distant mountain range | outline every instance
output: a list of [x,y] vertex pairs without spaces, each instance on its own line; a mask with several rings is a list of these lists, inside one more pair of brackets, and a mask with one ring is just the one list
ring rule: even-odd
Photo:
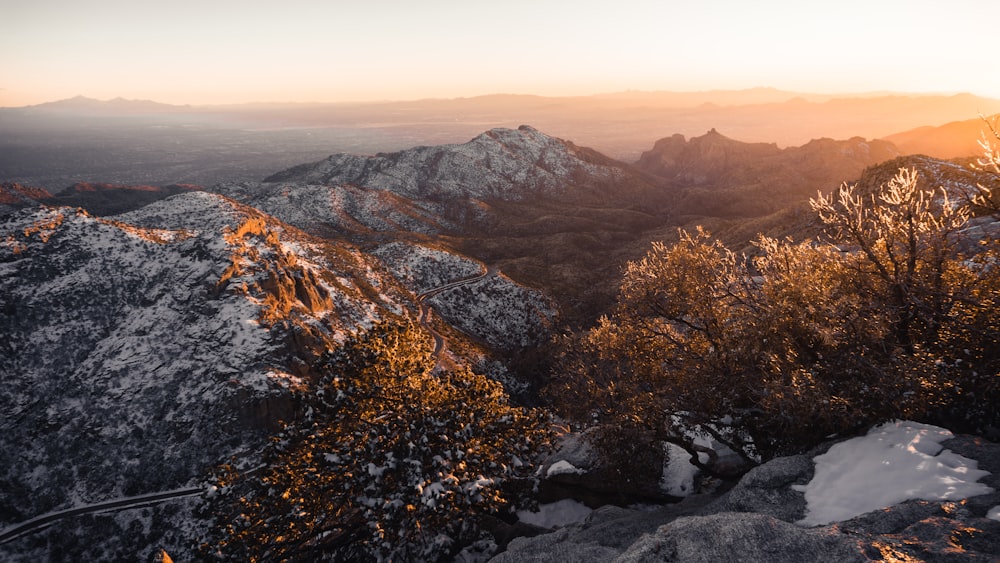
[[[518,95],[489,95],[469,98],[360,103],[278,103],[207,106],[175,106],[148,101],[119,99],[102,101],[81,97],[21,108],[0,108],[6,119],[48,119],[71,116],[107,117],[117,115],[175,124],[178,119],[220,127],[266,129],[311,128],[391,128],[413,145],[455,142],[490,127],[515,127],[526,122],[548,133],[631,162],[655,140],[667,134],[698,135],[712,128],[724,129],[729,136],[749,142],[774,142],[781,146],[796,146],[817,138],[881,138],[923,126],[934,126],[1000,112],[1000,100],[964,94],[953,95],[874,93],[851,95],[808,94],[765,88],[747,90],[694,92],[628,92],[595,96],[553,97]],[[357,147],[332,147],[335,151],[358,152]],[[376,150],[397,150],[388,146]]]
[[135,100],[125,99],[120,97],[105,101],[81,96],[29,106],[23,109],[41,112],[61,112],[87,114],[110,115],[121,113],[130,114],[151,114],[172,112],[189,111],[192,106],[179,106],[160,103],[148,100]]
[[938,126],[924,126],[887,136],[885,140],[895,144],[903,154],[919,154],[946,159],[967,157],[982,154],[982,149],[979,143],[984,134],[995,143],[996,139],[989,133],[988,121],[996,128],[1000,114],[985,117],[951,122]]

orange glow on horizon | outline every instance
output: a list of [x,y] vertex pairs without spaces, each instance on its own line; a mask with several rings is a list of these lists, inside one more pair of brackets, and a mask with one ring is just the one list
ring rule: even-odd
[[983,71],[995,47],[992,24],[1000,20],[1000,4],[983,0],[968,0],[943,6],[926,0],[844,0],[819,4],[776,0],[748,3],[717,0],[688,4],[646,0],[583,3],[558,0],[542,3],[518,0],[499,5],[442,0],[414,3],[381,2],[356,4],[304,1],[281,5],[255,1],[199,3],[181,0],[168,9],[118,0],[101,0],[80,5],[41,0],[5,9],[5,33],[0,40],[0,106],[24,106],[81,95],[99,99],[125,98],[194,105],[258,102],[335,102],[467,97],[503,93],[567,96],[638,90],[696,91],[767,86],[794,92],[845,93],[877,91],[971,93],[1000,99],[1000,74]]

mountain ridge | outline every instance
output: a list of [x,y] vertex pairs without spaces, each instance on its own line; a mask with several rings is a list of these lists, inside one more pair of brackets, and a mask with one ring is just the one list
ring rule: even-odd
[[990,123],[995,127],[1000,117],[1000,113],[992,116],[985,116],[975,119],[949,122],[938,126],[928,125],[890,135],[883,139],[895,144],[906,154],[921,154],[941,159],[964,158],[981,155],[982,148],[979,142],[985,135],[990,136],[988,130]]
[[803,200],[819,191],[830,191],[847,179],[856,178],[865,168],[899,156],[899,150],[888,141],[878,140],[867,141],[861,136],[839,141],[827,138],[814,139],[801,146],[780,148],[775,143],[748,143],[725,137],[714,128],[701,136],[688,139],[679,134],[658,140],[651,150],[644,152],[635,166],[642,171],[665,178],[687,190],[686,201],[681,203],[687,213],[726,216],[745,216],[762,215],[777,211],[793,199]]
[[562,140],[550,137],[527,125],[522,125],[516,130],[501,128],[492,129],[463,144],[414,147],[408,150],[365,157],[341,153],[319,162],[297,166],[265,178],[264,183],[296,182],[329,185],[354,185],[385,190],[411,198],[436,198],[459,196],[482,198],[517,199],[523,196],[518,188],[528,187],[533,192],[544,195],[561,191],[565,176],[579,176],[590,182],[612,182],[618,179],[610,159]]

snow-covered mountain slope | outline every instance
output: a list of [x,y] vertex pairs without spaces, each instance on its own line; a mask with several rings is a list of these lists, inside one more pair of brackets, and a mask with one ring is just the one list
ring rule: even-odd
[[369,252],[382,260],[397,279],[415,293],[421,294],[455,281],[476,276],[484,272],[485,266],[477,261],[442,250],[416,244],[401,242],[382,244]]
[[464,227],[508,221],[503,217],[489,217],[494,211],[484,201],[528,201],[541,197],[567,201],[603,202],[614,199],[631,202],[640,194],[647,198],[662,191],[639,172],[594,151],[546,135],[526,125],[516,129],[492,129],[463,144],[418,147],[402,151],[371,156],[336,154],[320,162],[299,165],[259,181],[216,185],[212,190],[257,208],[295,226],[320,235],[364,234],[387,232],[410,232],[426,234],[461,231]]
[[433,202],[414,201],[387,191],[350,185],[289,184],[244,182],[233,184],[220,184],[212,190],[261,210],[287,223],[318,235],[333,236],[354,233],[362,233],[402,231],[429,234],[439,233],[450,224],[446,219],[443,206]]
[[539,344],[550,335],[558,314],[557,306],[540,291],[526,287],[476,261],[442,250],[410,243],[395,242],[379,246],[371,252],[383,261],[389,270],[402,284],[416,293],[426,295],[427,301],[441,317],[463,332],[489,345],[491,349],[509,352]]
[[621,167],[598,153],[546,135],[528,126],[515,129],[492,129],[463,144],[418,147],[413,149],[368,157],[339,153],[319,162],[297,166],[266,178],[264,183],[340,185],[347,184],[388,191],[414,199],[457,197],[490,198],[517,200],[530,195],[557,194],[575,184],[592,188],[622,179],[626,174]]
[[4,384],[0,388],[0,490],[0,523],[13,523],[52,509],[176,487],[202,475],[205,468],[254,445],[294,413],[287,390],[310,379],[312,362],[326,347],[336,345],[345,331],[368,325],[375,319],[416,309],[409,296],[387,275],[377,261],[344,244],[316,242],[251,209],[212,194],[195,192],[166,199],[113,219],[99,219],[69,208],[29,209],[10,215],[0,222],[0,369]]
[[473,282],[456,286],[429,298],[428,301],[442,317],[464,332],[485,341],[493,348],[510,352],[541,343],[550,335],[558,314],[556,306],[543,293],[520,285],[502,274],[488,276]]

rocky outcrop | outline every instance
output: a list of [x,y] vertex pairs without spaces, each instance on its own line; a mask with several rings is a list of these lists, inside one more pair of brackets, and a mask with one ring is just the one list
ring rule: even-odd
[[640,169],[688,186],[709,185],[722,187],[778,180],[803,179],[824,182],[835,182],[834,186],[845,180],[856,177],[866,167],[899,156],[899,152],[889,141],[870,141],[857,137],[840,141],[826,138],[813,140],[802,146],[782,149],[772,143],[747,143],[730,139],[713,129],[704,135],[687,140],[680,134],[657,141],[652,150],[643,153],[636,165]]
[[686,188],[686,195],[677,205],[687,213],[721,216],[751,216],[767,214],[816,195],[817,191],[830,191],[846,181],[856,178],[867,167],[896,157],[900,154],[891,143],[857,137],[846,140],[818,139],[798,147],[780,148],[774,144],[740,142],[726,137],[713,129],[704,135],[686,140],[680,135],[661,139],[635,163],[639,170],[665,178],[677,186]]
[[770,562],[904,560],[911,561],[996,561],[1000,556],[1000,521],[986,517],[1000,501],[1000,445],[976,437],[960,436],[941,443],[944,448],[977,462],[978,468],[990,472],[979,480],[994,491],[962,500],[940,501],[912,500],[829,525],[809,527],[798,524],[806,510],[806,499],[798,486],[811,481],[815,467],[811,456],[795,456],[775,459],[747,473],[734,488],[720,496],[695,495],[678,504],[643,510],[606,506],[593,512],[586,521],[535,537],[515,539],[491,561],[503,563],[546,561],[566,562],[573,561],[657,562],[762,561]]
[[711,505],[711,510],[715,512],[749,512],[766,515],[788,522],[798,521],[805,516],[806,503],[803,494],[793,489],[791,485],[804,485],[813,475],[814,465],[810,457],[805,455],[776,458],[765,464],[752,469],[725,495]]
[[636,165],[641,170],[667,178],[684,185],[700,185],[713,183],[736,170],[742,169],[757,161],[780,155],[782,152],[775,143],[746,143],[733,140],[712,129],[701,137],[694,137],[687,141],[683,135],[677,134],[660,140],[655,143],[653,149],[642,154]]

